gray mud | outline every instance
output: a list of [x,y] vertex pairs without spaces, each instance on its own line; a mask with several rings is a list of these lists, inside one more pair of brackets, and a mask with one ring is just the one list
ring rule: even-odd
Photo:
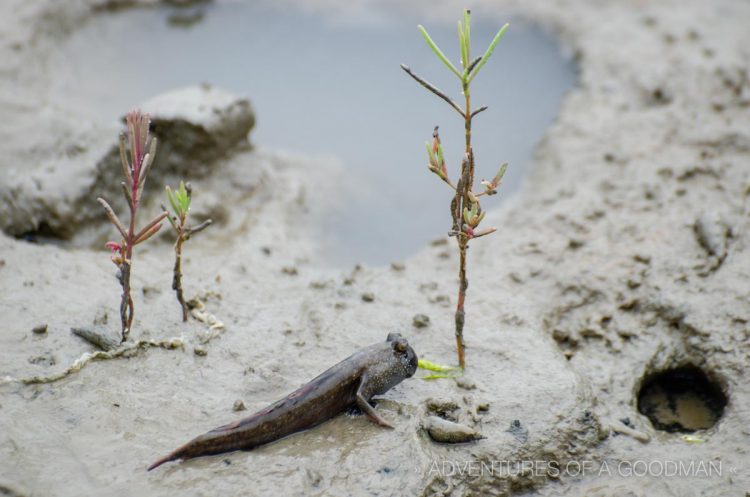
[[[363,345],[382,340],[390,330],[403,333],[420,356],[447,363],[453,358],[452,306],[455,302],[457,254],[452,244],[430,245],[395,266],[332,269],[319,265],[319,233],[310,227],[344,179],[339,166],[239,144],[209,162],[205,174],[194,181],[196,214],[219,221],[186,245],[184,290],[205,305],[186,325],[170,288],[171,247],[167,241],[147,244],[137,254],[133,268],[136,314],[133,337],[140,345],[114,359],[93,359],[78,372],[52,384],[25,384],[22,379],[56,374],[96,348],[69,332],[73,327],[116,326],[119,294],[112,263],[103,249],[33,244],[0,234],[0,464],[0,493],[29,496],[135,495],[526,495],[743,495],[750,487],[749,429],[750,395],[747,379],[750,278],[747,189],[750,179],[750,58],[747,27],[749,5],[728,1],[639,4],[628,2],[488,2],[555,32],[579,62],[580,80],[539,145],[531,173],[520,193],[487,217],[500,231],[471,245],[466,335],[469,368],[464,379],[436,381],[408,380],[389,392],[376,408],[397,429],[384,431],[361,416],[340,416],[322,426],[256,450],[198,459],[146,473],[146,465],[196,435],[240,417],[233,407],[239,399],[250,413],[276,400]],[[119,125],[104,126],[64,108],[64,96],[50,91],[44,56],[103,3],[9,0],[0,7],[0,148],[0,212],[6,232],[13,233],[45,217],[62,222],[97,210],[77,203],[96,184],[97,166],[115,145]],[[651,374],[687,365],[699,367],[729,401],[715,425],[688,433],[658,431],[638,409],[640,389]],[[424,420],[435,413],[483,434],[483,440],[459,444],[435,444],[423,430]],[[692,461],[693,472],[680,478],[630,472],[638,462]],[[431,14],[455,16],[455,4],[432,6]],[[512,470],[526,461],[543,461],[544,469]],[[182,107],[185,113],[208,103],[200,97]],[[507,462],[512,471],[488,471],[493,462]],[[207,117],[197,115],[189,122],[209,130]],[[414,327],[416,314],[428,316],[429,326]],[[224,109],[235,97],[211,104]],[[47,333],[33,332],[43,322]]]

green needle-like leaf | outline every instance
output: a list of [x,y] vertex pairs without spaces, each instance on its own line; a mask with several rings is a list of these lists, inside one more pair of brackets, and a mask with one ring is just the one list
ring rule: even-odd
[[423,376],[418,378],[424,380],[447,379],[449,379],[456,378],[460,376],[460,374],[439,373],[433,374]]
[[457,21],[457,29],[459,41],[460,53],[461,59],[461,63],[464,69],[468,68],[469,61],[468,63],[468,58],[466,52],[466,43],[465,36],[461,21]]
[[695,444],[699,443],[703,443],[706,441],[705,440],[697,436],[693,435],[685,435],[681,436],[682,440],[688,443],[692,443]]
[[469,84],[473,79],[475,77],[492,54],[496,46],[500,40],[509,26],[507,22],[498,32],[490,44],[480,61],[469,76],[468,79]]
[[464,26],[463,27],[464,36],[466,48],[466,52],[467,66],[470,62],[469,61],[471,53],[471,41],[470,24],[470,20],[471,12],[467,8],[464,12],[463,19]]
[[493,184],[498,185],[499,185],[506,171],[508,164],[507,162],[502,164],[498,172],[494,178],[493,179]]
[[418,367],[423,369],[440,373],[444,373],[459,370],[460,368],[452,366],[446,366],[442,365],[423,359],[418,359]]
[[433,153],[432,150],[431,146],[429,142],[425,142],[426,150],[427,152],[430,165],[434,167],[437,167],[437,162],[436,158]]
[[175,214],[179,215],[180,213],[177,202],[176,201],[173,193],[169,186],[165,187],[170,204],[174,210]]
[[187,213],[189,209],[190,202],[190,198],[185,194],[180,196],[180,202],[181,212],[183,215]]
[[459,79],[463,79],[462,76],[456,68],[444,54],[431,38],[424,27],[422,25],[418,25],[418,28],[422,34],[425,40],[430,47],[433,51],[440,59]]

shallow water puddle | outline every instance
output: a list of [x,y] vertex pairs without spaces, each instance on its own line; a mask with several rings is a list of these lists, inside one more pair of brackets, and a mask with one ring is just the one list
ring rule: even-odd
[[[463,122],[445,103],[425,91],[399,69],[402,62],[458,99],[458,82],[433,55],[414,26],[422,22],[451,58],[457,60],[455,22],[460,10],[447,19],[430,19],[431,9],[414,7],[353,8],[351,12],[313,11],[261,2],[209,4],[188,9],[162,8],[103,13],[73,33],[53,62],[58,68],[51,90],[64,94],[67,102],[101,119],[113,119],[151,96],[177,87],[206,82],[249,96],[256,110],[258,122],[251,139],[258,146],[305,154],[331,157],[345,165],[347,177],[335,207],[320,222],[323,262],[346,265],[356,262],[379,264],[407,257],[450,229],[449,189],[427,171],[423,141],[429,140],[434,126],[438,125],[455,176],[463,142]],[[554,40],[538,29],[515,21],[471,89],[474,105],[489,105],[489,109],[474,121],[474,143],[479,179],[492,176],[501,162],[508,161],[510,166],[501,194],[484,202],[490,209],[519,186],[535,145],[556,115],[563,94],[574,84],[574,65],[563,58]],[[475,53],[485,49],[498,27],[508,19],[495,12],[475,8],[472,36]]]

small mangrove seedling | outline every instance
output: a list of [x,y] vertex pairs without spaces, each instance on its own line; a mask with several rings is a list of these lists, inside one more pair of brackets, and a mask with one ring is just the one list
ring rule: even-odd
[[[130,218],[127,226],[121,222],[108,202],[101,197],[97,199],[121,237],[121,242],[110,241],[105,244],[112,252],[111,259],[118,268],[117,277],[122,287],[120,310],[122,333],[121,341],[124,343],[128,338],[132,325],[134,314],[134,304],[131,293],[131,276],[134,247],[152,237],[161,227],[161,223],[168,213],[163,212],[154,217],[140,230],[136,230],[136,217],[140,204],[146,178],[154,160],[157,142],[156,137],[149,139],[149,131],[150,119],[148,114],[143,114],[138,110],[133,110],[126,116],[127,134],[121,133],[119,142],[120,156],[125,181],[120,184],[130,212]],[[130,161],[128,161],[126,147],[129,139]]]
[[465,136],[465,146],[457,182],[452,181],[448,174],[437,125],[434,129],[432,143],[426,142],[429,171],[436,175],[455,192],[450,208],[453,222],[449,235],[456,238],[459,251],[459,285],[457,305],[455,313],[455,336],[459,366],[462,371],[465,367],[465,347],[463,333],[465,318],[465,300],[468,287],[467,268],[467,250],[471,240],[493,233],[496,228],[478,229],[485,215],[478,200],[482,195],[495,195],[508,164],[501,165],[496,175],[489,181],[482,180],[483,191],[474,193],[475,160],[471,140],[472,120],[480,113],[486,110],[488,106],[482,106],[472,110],[470,88],[471,83],[488,60],[508,27],[507,23],[500,29],[483,55],[472,59],[470,37],[470,10],[464,10],[463,19],[458,21],[458,34],[461,59],[461,71],[452,63],[432,39],[423,26],[419,25],[418,29],[431,49],[447,68],[459,79],[465,104],[463,108],[440,89],[416,74],[407,66],[401,65],[402,69],[422,86],[449,104],[461,117],[464,122]]
[[[174,246],[175,258],[172,287],[175,292],[182,311],[183,322],[187,321],[188,317],[188,307],[183,297],[181,263],[182,257],[182,245],[193,235],[205,229],[212,223],[211,218],[194,227],[188,226],[186,223],[192,196],[192,189],[190,183],[185,184],[182,180],[179,187],[174,192],[166,185],[166,193],[173,211],[169,213],[167,218],[174,229],[177,236]],[[163,204],[161,206],[163,210],[167,211]]]

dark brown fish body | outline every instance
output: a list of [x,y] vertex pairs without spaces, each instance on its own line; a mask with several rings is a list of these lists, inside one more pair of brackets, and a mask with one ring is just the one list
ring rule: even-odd
[[391,427],[375,411],[369,402],[373,396],[382,394],[403,380],[413,375],[417,367],[417,356],[406,340],[393,332],[386,341],[364,348],[331,368],[283,399],[248,417],[220,427],[199,436],[148,467],[149,471],[166,462],[181,459],[186,459],[238,450],[248,450],[315,426],[334,417],[352,406],[357,406],[375,422],[384,426]]

